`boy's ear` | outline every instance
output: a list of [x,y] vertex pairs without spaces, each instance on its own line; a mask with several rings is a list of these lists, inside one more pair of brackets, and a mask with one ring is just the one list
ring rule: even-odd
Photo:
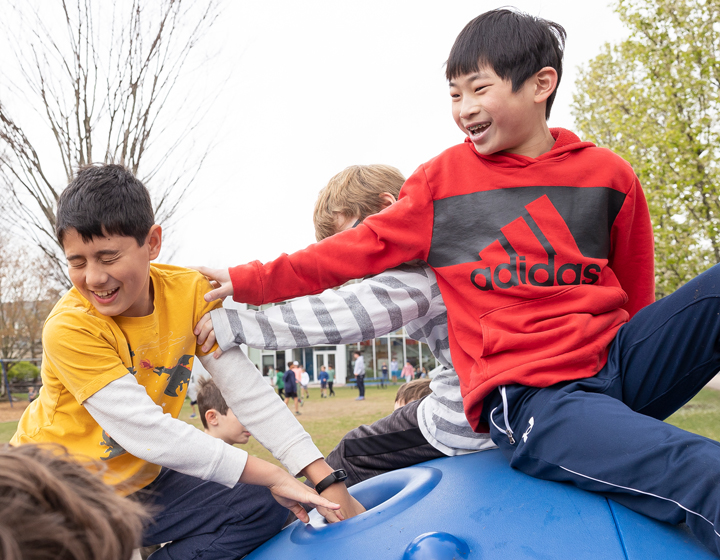
[[541,103],[547,100],[550,95],[555,91],[558,83],[558,78],[557,71],[551,67],[543,67],[535,76],[535,103]]
[[397,199],[391,194],[387,192],[384,192],[379,195],[381,205],[381,209],[385,209],[397,201]]
[[217,426],[218,424],[217,411],[214,409],[210,409],[206,411],[205,416],[208,426]]
[[149,256],[151,260],[157,258],[160,252],[161,247],[162,243],[162,230],[161,226],[155,224],[151,227],[146,239],[146,243],[149,248]]

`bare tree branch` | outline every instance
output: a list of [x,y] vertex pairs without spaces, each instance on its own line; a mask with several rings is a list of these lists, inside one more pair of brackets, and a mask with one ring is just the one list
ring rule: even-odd
[[[103,162],[124,164],[146,184],[153,195],[157,218],[167,230],[204,161],[209,148],[197,150],[191,137],[204,119],[204,108],[188,108],[192,92],[187,86],[186,68],[198,54],[197,47],[216,19],[219,11],[218,0],[160,0],[151,4],[133,0],[97,3],[90,0],[63,0],[59,3],[16,1],[5,12],[2,24],[9,48],[14,56],[15,68],[4,65],[0,73],[0,185],[7,208],[3,215],[8,225],[36,244],[58,269],[58,277],[68,286],[62,255],[54,235],[55,209],[59,194],[78,168],[94,162],[100,154]],[[179,134],[178,122],[185,127]]]

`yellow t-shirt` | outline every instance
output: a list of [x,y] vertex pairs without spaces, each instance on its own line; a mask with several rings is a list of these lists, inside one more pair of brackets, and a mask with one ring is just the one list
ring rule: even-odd
[[186,395],[194,356],[203,354],[197,345],[193,329],[199,319],[213,308],[221,306],[219,302],[205,303],[203,296],[211,287],[207,279],[195,271],[168,265],[153,265],[149,268],[154,292],[154,312],[146,317],[110,317],[102,315],[74,288],[64,295],[47,318],[43,331],[42,391],[26,410],[10,443],[14,445],[47,442],[61,443],[77,456],[100,460],[105,466],[104,479],[122,494],[129,494],[151,483],[160,472],[160,467],[130,455],[102,429],[82,405],[85,400],[113,381],[131,373],[154,401],[166,412],[177,418]]

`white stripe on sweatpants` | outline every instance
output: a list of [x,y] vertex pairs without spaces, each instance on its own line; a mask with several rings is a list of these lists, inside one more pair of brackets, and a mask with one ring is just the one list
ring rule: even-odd
[[615,484],[579,473],[565,467],[557,465],[562,469],[575,475],[610,486],[623,489],[671,502],[687,512],[697,516],[704,520],[712,526],[715,534],[720,538],[720,533],[717,532],[713,523],[701,514],[691,510],[674,500],[648,492],[643,491],[636,489]]

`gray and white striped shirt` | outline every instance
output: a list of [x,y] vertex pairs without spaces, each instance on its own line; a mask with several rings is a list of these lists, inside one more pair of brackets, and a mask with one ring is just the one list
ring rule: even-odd
[[496,447],[487,434],[476,434],[468,423],[464,413],[459,379],[453,368],[449,347],[447,313],[434,272],[424,263],[403,265],[356,283],[295,300],[261,311],[218,309],[211,312],[216,339],[223,350],[243,343],[255,348],[278,350],[328,344],[347,344],[370,340],[398,330],[404,325],[410,337],[427,344],[443,368],[431,381],[431,393],[418,408],[418,425],[429,443],[446,455],[457,455]]

